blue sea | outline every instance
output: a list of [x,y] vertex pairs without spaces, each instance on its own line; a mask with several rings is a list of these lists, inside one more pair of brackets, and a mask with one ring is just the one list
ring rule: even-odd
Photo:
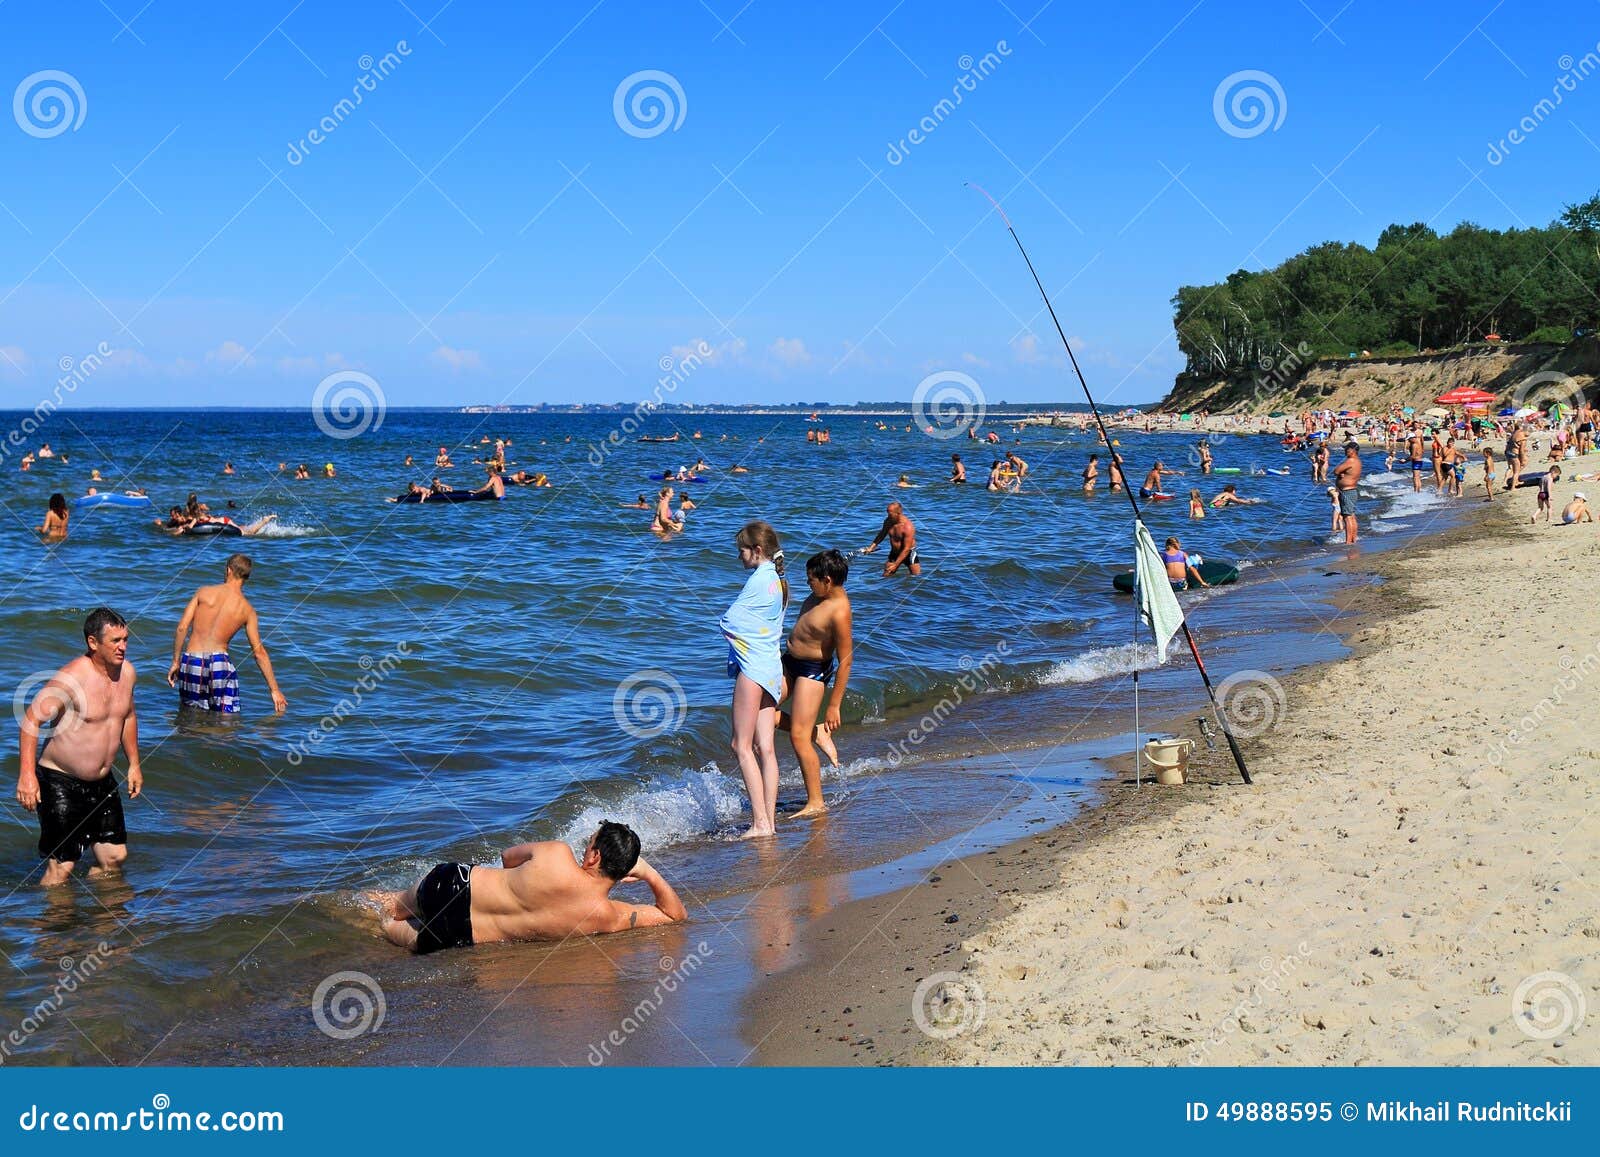
[[[1158,659],[1110,579],[1131,565],[1131,512],[1122,494],[1083,495],[1078,475],[1097,441],[1072,429],[1000,427],[1032,469],[1020,494],[984,490],[991,448],[914,431],[908,415],[653,415],[647,433],[682,433],[678,444],[609,443],[621,414],[491,414],[393,410],[356,438],[329,437],[306,411],[56,412],[31,439],[65,455],[20,472],[17,449],[4,462],[0,679],[20,710],[41,678],[82,650],[82,619],[103,604],[130,620],[146,790],[127,810],[131,857],[122,879],[38,889],[37,823],[11,800],[0,840],[0,991],[13,1028],[89,956],[110,962],[5,1052],[12,1063],[327,1059],[305,1009],[312,984],[344,965],[382,975],[413,1051],[343,1053],[336,1059],[477,1059],[472,1046],[436,1055],[423,1043],[461,1013],[425,994],[473,983],[460,959],[402,960],[377,940],[365,891],[404,886],[443,858],[490,863],[508,843],[553,838],[580,846],[602,817],[627,821],[697,904],[717,906],[772,881],[831,878],[950,838],[992,815],[1039,745],[1126,731],[1135,666],[1149,717],[1201,714],[1205,702],[1186,652]],[[810,553],[866,546],[893,500],[916,522],[924,573],[881,578],[882,554],[855,560],[849,580],[858,649],[838,743],[843,765],[825,776],[840,839],[791,823],[766,850],[734,840],[749,821],[728,744],[730,683],[717,621],[744,581],[732,538],[752,518],[778,528],[798,595]],[[1211,495],[1229,480],[1264,503],[1190,521],[1184,500],[1149,507],[1151,532],[1243,568],[1237,586],[1183,595],[1214,678],[1240,668],[1269,672],[1340,653],[1326,625],[1324,566],[1348,553],[1327,543],[1330,504],[1303,460],[1262,435],[1216,439],[1216,461],[1246,474],[1171,479],[1170,490]],[[240,638],[244,713],[228,723],[182,719],[164,677],[177,621],[196,586],[220,580],[225,559],[239,549],[255,561],[248,588],[290,710],[279,718]],[[1378,547],[1433,526],[1440,504],[1383,469],[1380,455],[1364,488],[1363,535]],[[388,504],[411,481],[477,486],[491,438],[506,438],[511,468],[547,473],[552,487],[510,490],[503,503]],[[649,473],[709,462],[683,533],[664,541],[648,531],[652,513],[624,505],[656,493]],[[273,513],[277,521],[255,538],[170,538],[151,522],[190,493],[243,523]],[[35,534],[51,492],[82,493],[145,488],[159,510],[78,509],[66,542],[45,547]],[[1155,457],[1183,467],[1196,438],[1117,431],[1134,485]],[[999,778],[939,770],[997,757],[1016,765]],[[780,737],[785,805],[799,792],[794,760]],[[950,453],[962,453],[975,484],[946,485]],[[557,1036],[583,1038],[581,997]],[[432,468],[438,447],[449,447],[455,469]],[[1292,475],[1252,477],[1250,468],[1287,466]],[[1060,784],[1062,799],[1087,798],[1082,784]],[[831,430],[830,445],[805,440],[818,425]]]

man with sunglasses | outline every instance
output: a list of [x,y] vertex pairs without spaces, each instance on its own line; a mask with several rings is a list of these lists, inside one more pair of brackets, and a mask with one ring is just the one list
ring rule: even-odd
[[[385,915],[382,931],[391,942],[421,954],[448,948],[499,941],[552,940],[617,932],[686,920],[687,912],[668,882],[640,856],[639,838],[627,825],[603,820],[578,861],[566,844],[556,841],[522,844],[504,850],[501,868],[450,863],[436,865],[413,889],[379,896]],[[609,893],[618,883],[642,882],[652,890],[655,904],[639,905],[611,899]]]

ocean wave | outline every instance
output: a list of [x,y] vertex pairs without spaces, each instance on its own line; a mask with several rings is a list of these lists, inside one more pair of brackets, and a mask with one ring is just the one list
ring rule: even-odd
[[1092,682],[1103,678],[1131,673],[1135,670],[1152,669],[1161,666],[1154,644],[1134,643],[1120,646],[1094,649],[1068,660],[1059,661],[1039,676],[1038,682],[1043,686]]
[[295,523],[287,523],[276,520],[259,530],[251,537],[264,538],[291,538],[317,536],[326,532],[321,527],[307,526]]

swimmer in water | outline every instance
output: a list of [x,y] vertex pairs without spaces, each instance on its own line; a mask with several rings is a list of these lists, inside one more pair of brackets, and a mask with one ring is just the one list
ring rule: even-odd
[[889,540],[891,551],[882,573],[885,578],[891,576],[904,565],[912,576],[921,576],[921,567],[917,549],[915,525],[905,514],[900,502],[892,502],[887,505],[886,517],[877,535],[869,546],[862,550],[863,555],[873,553],[886,536]]
[[951,455],[952,461],[950,483],[955,484],[965,484],[967,480],[967,472],[959,454],[957,453]]
[[1084,494],[1092,494],[1095,489],[1099,475],[1098,460],[1099,454],[1091,454],[1087,464],[1082,472]]
[[293,476],[294,480],[310,480],[310,472],[304,463],[297,465]]
[[63,494],[54,492],[50,497],[44,522],[38,529],[38,533],[48,541],[59,542],[66,539],[68,532],[69,509]]
[[673,533],[684,529],[684,521],[674,516],[671,507],[671,500],[674,494],[674,487],[665,484],[660,490],[651,527],[652,532],[664,538],[668,537]]

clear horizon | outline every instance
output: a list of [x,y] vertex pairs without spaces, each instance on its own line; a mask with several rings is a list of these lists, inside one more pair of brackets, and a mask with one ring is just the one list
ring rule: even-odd
[[0,6],[14,114],[0,120],[0,161],[13,176],[0,202],[0,400],[22,407],[105,348],[73,391],[74,408],[184,408],[234,395],[245,406],[312,395],[328,376],[367,375],[394,408],[558,404],[576,392],[637,401],[672,373],[674,402],[754,404],[764,391],[793,399],[909,397],[929,374],[966,374],[987,399],[1041,406],[1072,387],[1056,335],[1003,225],[966,181],[1000,196],[1054,298],[1097,400],[1109,408],[1159,401],[1182,365],[1171,331],[1171,294],[1335,240],[1371,244],[1389,223],[1543,225],[1595,189],[1549,176],[1590,172],[1600,145],[1600,88],[1590,93],[1596,51],[1558,11],[1464,13],[1441,1],[1418,5],[1402,39],[1381,7],[1153,4],[1136,25],[1117,12],[901,4],[883,16],[825,3],[803,25],[759,5],[724,14],[613,2],[532,12],[508,5],[416,15],[407,5],[363,2],[326,13],[250,2],[199,17],[159,4],[122,19],[101,6]]

